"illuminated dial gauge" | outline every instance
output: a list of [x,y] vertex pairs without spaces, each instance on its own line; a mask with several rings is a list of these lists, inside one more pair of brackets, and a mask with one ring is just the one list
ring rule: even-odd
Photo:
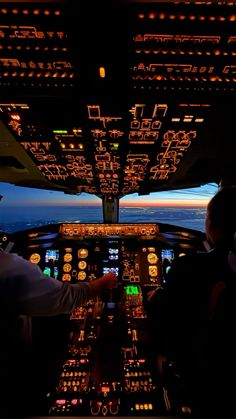
[[147,255],[147,259],[150,264],[154,264],[157,263],[158,260],[158,256],[154,253],[150,253]]
[[71,275],[67,273],[65,273],[64,275],[63,273],[62,280],[63,281],[67,282],[65,281],[71,281]]
[[88,250],[84,248],[82,248],[78,250],[78,257],[83,259],[87,257],[88,255]]
[[85,271],[82,271],[78,272],[78,278],[77,276],[78,280],[85,280],[86,278],[86,272]]
[[38,264],[40,262],[41,258],[41,256],[37,253],[33,253],[32,255],[31,253],[30,259],[29,257],[30,262],[34,264]]
[[152,277],[156,277],[158,273],[157,266],[150,266],[148,267],[149,269],[149,276]]
[[71,258],[73,257],[71,253],[65,253],[64,256],[64,262],[69,262],[73,259]]
[[63,271],[67,273],[71,271],[72,267],[70,263],[65,263],[63,266]]
[[86,269],[87,265],[87,262],[83,260],[81,260],[80,262],[79,260],[78,267],[81,271],[82,270]]

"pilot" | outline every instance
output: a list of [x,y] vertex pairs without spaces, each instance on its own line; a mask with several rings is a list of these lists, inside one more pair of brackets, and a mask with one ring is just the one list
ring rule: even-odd
[[0,250],[0,331],[1,335],[0,356],[0,369],[1,373],[0,388],[0,419],[7,417],[11,418],[21,414],[23,409],[33,403],[30,391],[33,386],[31,368],[37,369],[37,365],[30,365],[31,329],[31,316],[52,316],[70,313],[77,307],[106,290],[115,287],[117,280],[115,273],[109,273],[91,282],[74,284],[64,283],[44,275],[40,268],[16,254]]
[[236,374],[235,346],[236,306],[236,187],[225,187],[217,192],[208,205],[205,226],[207,240],[210,246],[210,252],[198,253],[179,258],[172,267],[169,272],[166,285],[159,288],[151,300],[154,330],[156,361],[157,372],[164,380],[171,375],[171,371],[177,371],[180,379],[178,392],[182,389],[183,403],[188,403],[196,417],[207,418],[236,418],[235,389],[234,383]]
[[3,313],[12,309],[15,313],[33,316],[47,316],[56,315],[64,313],[70,313],[76,308],[95,296],[102,293],[103,290],[114,287],[117,283],[117,279],[115,274],[111,272],[94,281],[87,283],[71,284],[59,281],[49,277],[42,272],[38,265],[32,263],[13,253],[7,253],[0,249],[0,306]]

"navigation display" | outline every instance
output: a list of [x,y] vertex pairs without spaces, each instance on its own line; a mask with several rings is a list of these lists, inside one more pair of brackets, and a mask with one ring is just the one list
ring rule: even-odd
[[52,249],[48,249],[47,251],[46,249],[45,260],[46,263],[58,261],[59,257],[59,250]]
[[103,275],[108,274],[106,273],[112,272],[116,274],[118,277],[119,273],[119,267],[103,267]]
[[172,249],[162,249],[161,252],[161,258],[163,263],[164,259],[168,259],[170,261],[168,262],[173,262],[174,258],[174,253]]

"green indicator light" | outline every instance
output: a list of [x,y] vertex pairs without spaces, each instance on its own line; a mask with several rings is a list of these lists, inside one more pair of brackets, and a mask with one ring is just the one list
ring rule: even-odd
[[114,149],[118,149],[119,147],[119,143],[113,143],[113,147]]
[[43,272],[44,274],[50,276],[51,274],[50,268],[46,267]]
[[56,134],[68,134],[68,131],[66,130],[53,130],[53,133]]
[[131,285],[126,287],[125,286],[125,291],[126,295],[138,295],[139,293],[139,291],[138,286]]

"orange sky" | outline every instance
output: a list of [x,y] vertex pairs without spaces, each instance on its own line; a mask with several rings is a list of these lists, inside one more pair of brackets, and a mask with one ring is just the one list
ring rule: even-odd
[[[183,206],[181,207],[186,207],[190,206],[191,207],[195,206],[200,207],[206,207],[210,199],[206,200],[193,199],[189,200],[160,200],[156,202],[155,201],[141,200],[141,198],[139,202],[135,201],[127,201],[129,200],[123,201],[125,202],[120,201],[120,207],[171,207],[175,206],[178,207]],[[87,200],[79,201],[79,200],[76,202],[72,201],[66,203],[66,206],[98,206],[102,205],[102,201],[97,201]],[[65,202],[57,202],[53,204],[56,205],[61,206],[61,205],[65,206]],[[46,201],[45,204],[46,206]]]

